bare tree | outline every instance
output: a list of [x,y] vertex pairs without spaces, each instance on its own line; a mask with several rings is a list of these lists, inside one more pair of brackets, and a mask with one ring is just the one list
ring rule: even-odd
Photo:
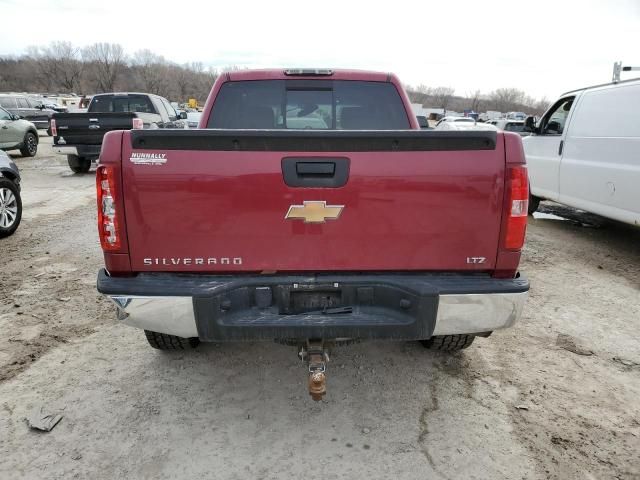
[[428,96],[432,95],[432,91],[433,89],[424,84],[419,84],[416,88],[415,86],[415,91],[426,96]]
[[184,101],[189,98],[190,95],[193,95],[192,91],[194,90],[194,79],[196,76],[195,72],[191,71],[185,66],[174,66],[171,70],[170,77],[171,75],[171,81],[177,91],[178,97]]
[[29,46],[27,49],[27,56],[34,66],[35,68],[35,74],[40,84],[44,86],[44,88],[48,93],[55,89],[54,85],[55,71],[56,69],[55,60],[44,55],[41,47],[35,46]]
[[474,112],[478,112],[480,109],[480,104],[482,97],[481,92],[480,90],[476,90],[466,95],[466,96],[470,103],[471,108]]
[[163,91],[168,80],[167,75],[168,72],[167,63],[164,57],[158,55],[147,49],[136,51],[132,58],[132,64],[142,83],[144,91],[156,94],[167,93]]
[[69,42],[59,41],[61,42],[52,42],[49,47],[43,49],[43,53],[46,58],[53,59],[55,63],[54,73],[56,81],[62,88],[68,92],[74,92],[79,85],[83,70],[83,66],[79,59],[80,52],[78,48],[74,46]]
[[[195,97],[201,104],[206,99],[220,71],[197,62],[180,65],[171,62],[149,50],[135,51],[129,66],[123,48],[119,45],[98,43],[81,50],[67,42],[54,42],[46,46],[29,47],[25,56],[0,56],[0,91],[47,92],[64,91],[89,94],[97,92],[113,91],[116,86],[129,91],[140,89],[161,95],[172,100],[183,102]],[[514,88],[500,88],[485,96],[478,90],[472,90],[465,96],[455,96],[453,87],[430,87],[424,84],[413,86],[407,85],[406,90],[411,101],[429,107],[438,107],[459,111],[470,107],[477,111],[492,109],[504,111],[521,111],[538,114],[543,113],[550,104],[546,98],[537,100]],[[232,65],[222,68],[222,72],[239,70],[242,68]]]
[[499,88],[489,94],[489,99],[491,103],[496,110],[504,112],[522,107],[525,97],[525,93],[519,89],[513,88]]
[[114,91],[118,77],[126,65],[126,58],[122,46],[118,44],[104,43],[96,43],[87,47],[82,50],[82,59],[90,64],[96,89],[101,92],[107,92]]
[[455,88],[440,86],[432,89],[431,94],[432,100],[435,106],[440,107],[446,110],[449,103],[455,92]]
[[536,114],[541,115],[551,106],[551,102],[545,97],[542,97],[541,99],[536,102],[534,110]]
[[10,57],[0,58],[0,91],[23,91],[36,90],[42,88],[46,90],[40,78],[36,63],[31,57],[25,55],[21,57]]

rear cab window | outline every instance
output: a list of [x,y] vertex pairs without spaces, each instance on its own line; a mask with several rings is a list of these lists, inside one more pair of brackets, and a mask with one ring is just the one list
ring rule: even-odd
[[163,106],[166,111],[169,118],[169,119],[173,121],[177,119],[177,114],[175,110],[167,100],[163,98],[159,98],[160,102]]
[[149,98],[143,95],[101,95],[93,98],[89,106],[88,111],[97,113],[122,112],[155,113],[156,112]]
[[39,100],[28,98],[27,100],[31,108],[40,108],[43,106],[43,102]]
[[15,99],[11,97],[0,97],[0,106],[4,107],[5,108],[15,108],[17,107]]
[[385,82],[337,80],[253,80],[229,82],[223,84],[217,95],[207,124],[207,128],[234,129],[305,129],[328,130],[401,130],[411,128],[401,97],[393,84]]

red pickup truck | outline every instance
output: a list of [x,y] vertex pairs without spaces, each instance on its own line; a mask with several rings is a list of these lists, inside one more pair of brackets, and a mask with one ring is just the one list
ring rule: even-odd
[[97,289],[115,302],[121,322],[144,329],[150,345],[160,349],[187,349],[205,342],[270,340],[297,346],[310,367],[309,389],[316,400],[325,390],[324,368],[329,347],[362,339],[421,340],[426,347],[450,351],[468,347],[476,336],[486,337],[494,330],[511,326],[520,316],[530,285],[517,270],[525,235],[528,195],[527,171],[519,134],[489,131],[421,131],[399,79],[387,73],[327,70],[267,70],[224,73],[214,84],[198,130],[138,130],[109,132],[104,138],[97,174],[99,230],[106,268],[99,272]]

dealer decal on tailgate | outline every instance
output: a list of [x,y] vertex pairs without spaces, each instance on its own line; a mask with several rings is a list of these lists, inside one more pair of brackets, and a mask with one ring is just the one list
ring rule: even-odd
[[135,164],[150,165],[162,165],[167,162],[166,153],[152,153],[132,152],[130,159],[131,162]]

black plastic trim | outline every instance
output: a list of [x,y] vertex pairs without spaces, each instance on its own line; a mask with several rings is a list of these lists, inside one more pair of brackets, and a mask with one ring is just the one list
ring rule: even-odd
[[529,283],[527,278],[521,275],[512,279],[503,279],[493,278],[486,274],[467,274],[409,273],[364,273],[360,274],[340,273],[325,273],[310,275],[269,275],[247,274],[219,275],[163,273],[141,273],[133,277],[110,277],[104,268],[98,272],[97,287],[99,293],[117,295],[162,296],[188,296],[212,294],[245,286],[270,286],[288,283],[308,284],[313,283],[353,283],[372,282],[399,286],[404,288],[441,295],[452,294],[522,293],[529,291]]
[[133,149],[217,151],[339,152],[402,151],[451,151],[492,150],[496,149],[497,133],[492,131],[471,131],[467,132],[411,130],[395,131],[356,131],[336,130],[320,131],[298,130],[228,130],[216,129],[182,130],[160,129],[162,130],[131,130],[131,138]]
[[348,182],[350,161],[345,157],[284,157],[281,162],[284,182],[288,187],[321,188],[338,188],[343,186]]

